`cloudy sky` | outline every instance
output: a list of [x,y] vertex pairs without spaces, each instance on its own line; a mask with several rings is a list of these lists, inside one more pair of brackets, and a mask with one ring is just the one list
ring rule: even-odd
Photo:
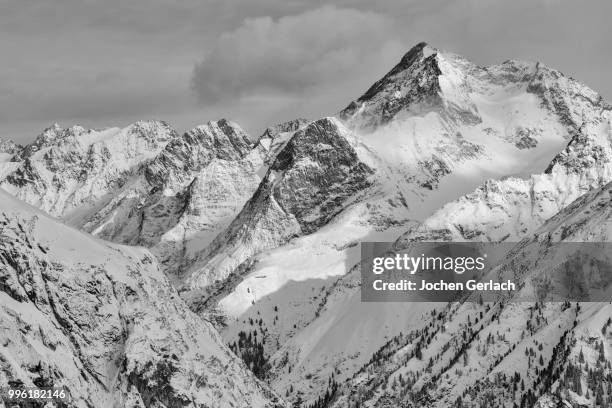
[[484,66],[511,58],[540,61],[581,80],[612,100],[612,26],[608,20],[612,12],[611,1],[512,0],[508,1],[479,0],[439,1],[381,0],[377,1],[257,0],[0,0],[0,138],[12,138],[23,142],[31,139],[53,121],[67,126],[76,123],[92,127],[123,126],[140,119],[165,119],[182,131],[209,120],[224,117],[237,121],[251,133],[258,133],[267,125],[301,116],[311,118],[333,114],[355,98],[396,63],[410,47],[421,41],[462,55]]

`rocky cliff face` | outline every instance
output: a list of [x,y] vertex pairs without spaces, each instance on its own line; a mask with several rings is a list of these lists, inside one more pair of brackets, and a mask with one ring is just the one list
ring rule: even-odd
[[257,190],[226,231],[216,239],[197,262],[191,268],[192,272],[187,281],[190,288],[202,288],[224,278],[258,252],[284,244],[290,239],[315,231],[327,223],[366,190],[373,183],[368,179],[374,171],[359,159],[355,151],[342,134],[342,126],[336,120],[328,118],[313,122],[303,129],[296,132],[277,155]]
[[261,145],[268,151],[265,161],[266,165],[270,165],[295,132],[303,128],[310,123],[307,119],[300,118],[279,124],[266,128],[266,129],[258,140]]
[[419,43],[408,52],[394,68],[381,79],[374,84],[359,98],[351,103],[340,113],[340,117],[346,120],[359,115],[361,126],[371,128],[386,124],[402,113],[419,113],[439,109],[444,103],[440,78],[443,73],[438,62],[438,52],[425,43]]
[[215,159],[229,161],[236,161],[242,159],[251,151],[252,145],[246,133],[237,125],[226,120],[221,120],[203,125],[189,131],[169,145],[166,149],[147,166],[146,173],[147,181],[152,185],[161,188],[171,188],[176,185],[180,186],[185,184],[184,175],[201,170],[207,166]]
[[254,377],[224,345],[210,323],[195,316],[180,299],[158,267],[154,258],[147,250],[108,244],[72,229],[26,206],[2,191],[0,203],[0,330],[0,378],[3,384],[18,386],[66,386],[73,401],[68,406],[119,406],[130,407],[153,406],[182,407],[217,406],[266,407],[281,406],[281,401]]

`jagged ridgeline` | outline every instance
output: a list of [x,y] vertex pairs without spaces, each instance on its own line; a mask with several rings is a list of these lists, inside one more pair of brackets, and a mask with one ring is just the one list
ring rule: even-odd
[[221,119],[180,134],[165,122],[139,122],[125,128],[91,129],[53,125],[26,146],[0,141],[0,187],[15,198],[1,196],[3,214],[0,280],[4,350],[0,378],[18,383],[66,384],[77,400],[97,407],[93,398],[132,406],[274,406],[284,404],[303,407],[550,407],[563,403],[611,407],[612,306],[608,304],[536,304],[503,302],[492,304],[360,303],[359,241],[390,241],[400,248],[416,241],[519,241],[536,251],[548,251],[564,241],[609,241],[612,170],[612,107],[597,92],[544,64],[510,61],[483,68],[460,56],[420,43],[408,52],[393,69],[340,112],[317,120],[298,119],[267,128],[260,137],[250,136],[235,123]]

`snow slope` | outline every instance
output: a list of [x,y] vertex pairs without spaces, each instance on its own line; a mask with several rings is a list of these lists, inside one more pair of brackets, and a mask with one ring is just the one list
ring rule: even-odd
[[[612,306],[608,303],[568,303],[516,302],[511,298],[503,298],[493,303],[477,303],[449,304],[443,311],[431,317],[427,325],[392,339],[376,353],[367,365],[337,392],[330,407],[353,407],[356,402],[365,407],[415,406],[448,407],[460,400],[463,406],[513,407],[517,405],[542,406],[605,406],[612,404],[612,336],[607,322],[612,314]],[[539,261],[560,250],[560,242],[610,242],[612,231],[612,183],[584,195],[545,223],[517,245],[517,249],[491,273],[512,273],[518,282],[526,283],[517,298],[530,289],[530,282],[543,272],[538,266]],[[598,285],[611,287],[612,276],[600,275]],[[525,272],[517,277],[517,270]]]
[[551,160],[550,164],[542,171],[527,177],[512,177],[488,180],[474,191],[446,204],[429,217],[416,229],[405,234],[404,240],[436,240],[440,239],[453,240],[480,240],[479,235],[485,234],[487,239],[497,241],[516,240],[531,232],[545,221],[582,195],[591,190],[603,186],[612,180],[612,106],[602,103],[599,111],[591,112],[591,118],[584,115],[580,126],[565,148]]
[[65,386],[73,399],[69,406],[157,406],[264,407],[281,406],[281,401],[251,374],[243,364],[223,344],[211,324],[193,314],[180,299],[147,250],[106,243],[68,227],[0,191],[0,370],[0,383],[18,386]]

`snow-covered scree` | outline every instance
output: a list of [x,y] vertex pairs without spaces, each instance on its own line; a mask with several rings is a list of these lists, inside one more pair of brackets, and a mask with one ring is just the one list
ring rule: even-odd
[[72,401],[69,406],[88,407],[116,406],[127,407],[160,406],[171,407],[281,407],[281,402],[266,386],[256,379],[237,357],[230,352],[210,323],[198,317],[190,311],[158,267],[154,258],[147,250],[106,243],[64,225],[0,191],[0,384],[16,386],[66,386],[70,391]]
[[[81,230],[116,243],[147,246],[184,301],[202,319],[214,319],[225,344],[279,395],[297,406],[451,406],[460,397],[465,406],[496,406],[495,397],[509,401],[551,406],[560,398],[587,404],[611,394],[592,387],[594,379],[584,374],[598,365],[587,350],[596,347],[603,375],[609,372],[599,353],[609,360],[609,336],[605,332],[596,346],[587,336],[611,312],[607,305],[450,305],[395,303],[361,304],[359,289],[359,241],[395,241],[398,246],[417,240],[515,241],[553,228],[553,219],[565,224],[581,213],[584,225],[607,225],[605,189],[592,193],[612,181],[612,107],[596,92],[555,70],[538,63],[511,61],[482,68],[463,58],[421,43],[411,49],[389,73],[336,115],[312,121],[298,119],[269,128],[259,138],[250,137],[236,124],[225,120],[213,121],[180,135],[164,122],[140,122],[125,129],[92,130],[51,127],[27,147],[0,142],[0,183],[4,190]],[[235,395],[236,406],[274,401],[274,397],[249,376],[262,402]],[[609,239],[603,232],[596,237],[576,223],[576,240]],[[166,323],[175,336],[184,335],[181,327]],[[111,246],[121,253],[146,250]]]

